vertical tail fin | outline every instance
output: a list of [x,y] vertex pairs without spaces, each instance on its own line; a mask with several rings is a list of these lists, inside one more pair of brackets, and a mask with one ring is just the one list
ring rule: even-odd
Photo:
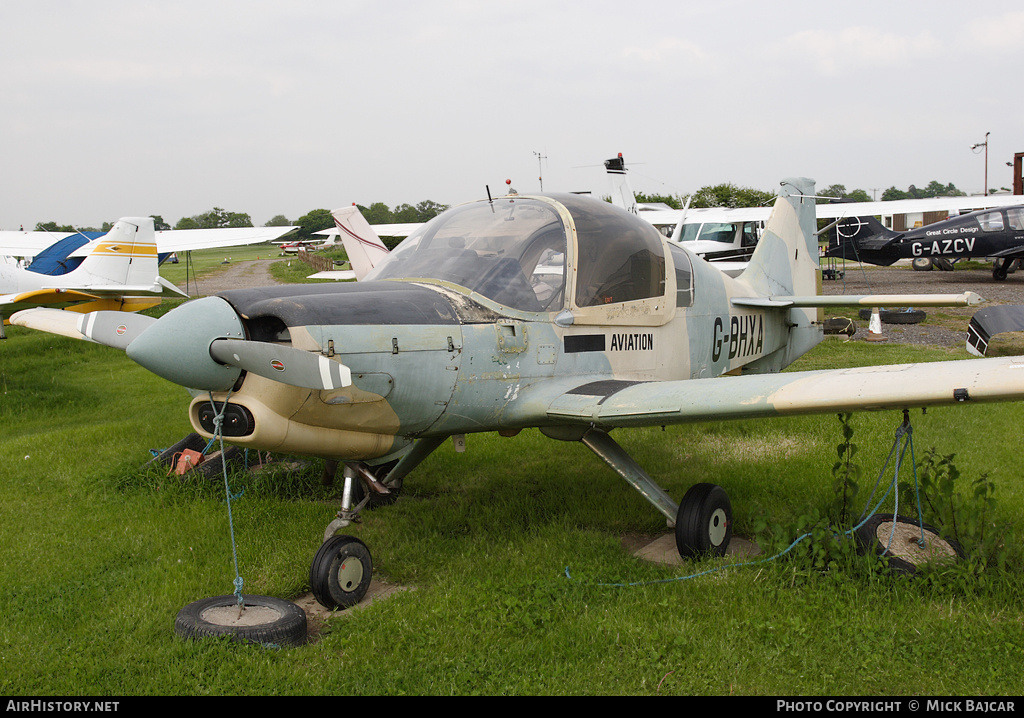
[[150,286],[158,282],[158,265],[154,224],[152,217],[127,217],[119,220],[107,234],[93,242],[88,250],[88,254],[79,267],[67,275],[69,280],[81,285],[124,285],[133,287]]
[[758,295],[767,296],[813,295],[818,293],[818,241],[816,232],[816,216],[813,180],[804,178],[783,179],[777,200],[746,270],[737,278],[749,285]]
[[[737,280],[745,284],[759,297],[811,296],[820,294],[820,281],[814,188],[814,181],[806,178],[783,179],[777,200],[747,267]],[[779,371],[818,344],[823,338],[821,310],[814,308],[789,308],[788,313],[788,338],[782,349],[747,366],[749,371]]]
[[361,281],[374,267],[388,255],[389,251],[359,211],[357,206],[353,206],[335,210],[332,213],[357,281]]

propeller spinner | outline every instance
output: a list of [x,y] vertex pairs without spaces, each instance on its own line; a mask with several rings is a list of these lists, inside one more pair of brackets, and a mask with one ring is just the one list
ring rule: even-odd
[[278,344],[245,340],[245,331],[240,318],[228,302],[219,297],[207,297],[182,304],[154,323],[128,345],[126,350],[129,357],[152,372],[175,383],[194,389],[224,392],[234,386],[243,370],[277,382],[310,389],[326,390],[344,387],[352,383],[349,368],[322,355]]

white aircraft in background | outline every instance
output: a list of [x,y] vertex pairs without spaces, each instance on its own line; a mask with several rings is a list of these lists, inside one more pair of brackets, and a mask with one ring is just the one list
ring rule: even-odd
[[[683,244],[730,276],[738,276],[745,268],[771,211],[771,206],[739,208],[722,207],[673,209],[662,203],[645,204],[637,202],[627,179],[625,165],[621,154],[604,162],[612,187],[612,203],[643,218],[672,240]],[[816,219],[840,220],[849,217],[880,216],[891,226],[893,216],[900,215],[920,216],[916,220],[923,222],[923,214],[945,211],[951,215],[984,209],[1022,204],[1020,195],[991,195],[986,196],[964,196],[865,202],[834,202],[816,205]]]
[[[277,240],[298,229],[296,226],[272,227],[216,228],[155,231],[156,250],[159,256],[204,249],[255,244]],[[0,255],[31,259],[58,242],[69,237],[78,236],[90,243],[98,242],[105,237],[95,233],[4,230],[0,232]],[[91,248],[83,242],[82,246],[69,253],[66,257],[77,258],[88,256]]]
[[103,310],[138,311],[158,304],[162,296],[189,296],[160,276],[153,221],[151,217],[121,218],[105,236],[87,244],[88,254],[78,266],[64,273],[55,275],[43,274],[7,264],[0,265],[0,338],[4,338],[3,325],[11,314],[21,310],[42,306],[70,309],[79,312]]

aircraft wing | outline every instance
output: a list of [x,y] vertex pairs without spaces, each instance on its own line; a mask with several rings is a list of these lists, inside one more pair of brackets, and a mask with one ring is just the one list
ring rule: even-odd
[[[161,254],[213,248],[255,244],[274,241],[298,229],[296,226],[280,227],[210,228],[204,229],[164,230],[156,233],[157,252]],[[91,245],[85,245],[69,255],[73,257],[87,255],[91,250]]]
[[[845,217],[893,215],[922,212],[946,211],[962,213],[966,211],[1024,204],[1024,197],[1017,195],[991,195],[987,197],[974,195],[970,196],[947,197],[867,202],[845,202],[816,204],[816,215],[818,219],[836,219]],[[736,208],[715,207],[711,208],[691,208],[686,211],[685,224],[741,222],[746,221],[766,221],[771,212],[772,207]],[[683,210],[653,210],[639,212],[638,216],[657,226],[676,226]]]
[[819,413],[913,408],[967,402],[1018,400],[1024,398],[1024,357],[1002,357],[941,362],[713,378],[662,382],[600,381],[585,383],[557,396],[545,409],[548,421],[605,428],[661,425],[729,419],[741,419]]
[[73,234],[68,232],[37,232],[11,231],[0,231],[0,255],[27,258],[35,256],[51,245]]
[[975,210],[1024,204],[1024,197],[1017,195],[998,195],[982,196],[971,196],[942,197],[870,202],[841,202],[816,205],[816,214],[819,219],[832,219],[856,216],[874,216],[943,211],[955,211],[959,213]]

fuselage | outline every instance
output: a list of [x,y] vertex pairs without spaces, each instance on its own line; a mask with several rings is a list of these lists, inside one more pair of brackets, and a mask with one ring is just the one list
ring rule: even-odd
[[[731,306],[730,298],[752,296],[751,286],[725,275],[660,234],[646,222],[601,202],[571,196],[505,198],[446,212],[406,240],[365,282],[231,291],[219,295],[243,321],[248,338],[285,345],[335,358],[351,369],[353,385],[330,391],[303,389],[242,372],[229,397],[237,415],[224,434],[232,443],[345,460],[385,457],[401,451],[417,438],[483,431],[513,432],[527,426],[544,426],[551,397],[592,382],[636,382],[711,377],[734,371],[763,371],[780,369],[791,329],[787,313]],[[208,396],[198,396],[190,409],[194,426],[209,436],[214,430]],[[212,396],[219,405],[228,395],[219,391]]]

